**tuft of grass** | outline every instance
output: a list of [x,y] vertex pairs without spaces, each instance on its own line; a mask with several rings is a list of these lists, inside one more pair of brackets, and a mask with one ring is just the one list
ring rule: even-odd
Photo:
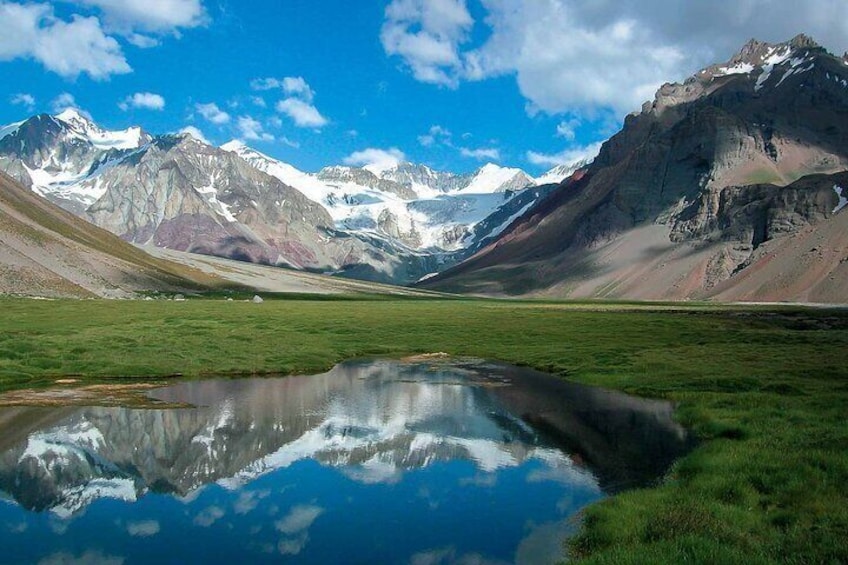
[[71,375],[100,382],[139,377],[315,373],[345,359],[378,356],[398,357],[431,352],[496,359],[541,369],[572,380],[675,401],[678,418],[702,439],[698,448],[677,463],[658,487],[622,493],[586,509],[583,527],[567,549],[571,557],[590,563],[731,562],[762,563],[778,561],[793,563],[848,562],[848,490],[848,374],[844,353],[848,344],[848,312],[840,310],[587,302],[575,303],[467,300],[411,300],[343,297],[299,299],[281,294],[261,304],[224,300],[228,295],[213,295],[202,300],[125,302],[0,300],[0,390],[44,386],[60,376]]

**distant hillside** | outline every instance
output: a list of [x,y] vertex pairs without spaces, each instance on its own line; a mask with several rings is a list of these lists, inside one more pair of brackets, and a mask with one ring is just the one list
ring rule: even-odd
[[220,279],[190,268],[152,257],[108,232],[89,224],[34,193],[0,172],[0,294],[8,294],[49,297],[129,297],[140,291],[180,291],[204,289],[219,283]]
[[844,210],[848,185],[848,57],[835,57],[803,35],[777,46],[751,40],[731,61],[704,69],[681,84],[666,84],[640,113],[628,116],[621,132],[604,144],[598,157],[585,173],[564,182],[552,195],[469,260],[422,283],[425,288],[495,295],[525,295],[651,299],[695,299],[848,302],[848,211]]

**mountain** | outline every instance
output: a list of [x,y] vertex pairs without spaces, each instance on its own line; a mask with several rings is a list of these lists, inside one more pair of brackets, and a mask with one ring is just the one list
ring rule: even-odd
[[0,171],[0,293],[44,297],[104,297],[119,298],[130,297],[141,291],[176,291],[197,290],[221,283],[218,279],[194,269],[152,257],[108,232],[80,219],[44,199]]
[[40,115],[0,129],[0,168],[40,195],[133,243],[383,282],[408,283],[460,261],[506,227],[502,221],[546,195],[547,190],[531,190],[537,183],[522,171],[489,164],[469,176],[437,172],[425,166],[406,163],[375,171],[360,167],[332,166],[310,175],[234,141],[217,149],[187,134],[151,136],[138,127],[112,132],[103,129],[81,110],[67,110],[55,116]]
[[510,169],[488,164],[469,176],[435,171],[423,165],[404,163],[377,172],[364,168],[345,166],[329,166],[314,174],[306,173],[261,153],[236,140],[221,147],[225,150],[234,153],[255,168],[295,188],[308,198],[324,207],[332,218],[335,230],[371,242],[381,241],[387,250],[394,247],[406,252],[433,259],[431,272],[461,260],[508,226],[508,218],[515,218],[518,211],[525,211],[546,196],[551,188],[537,188],[535,181],[519,169]]
[[845,213],[841,205],[848,172],[848,57],[835,57],[803,35],[776,46],[752,40],[730,61],[704,69],[680,84],[666,84],[640,112],[626,117],[623,130],[606,142],[592,165],[560,185],[550,197],[468,261],[423,283],[430,288],[477,293],[654,299],[720,298],[726,300],[795,300],[837,302],[848,300]]
[[560,184],[567,179],[579,171],[588,167],[593,162],[592,158],[579,160],[570,164],[558,165],[551,169],[541,176],[535,179],[537,185],[554,184]]

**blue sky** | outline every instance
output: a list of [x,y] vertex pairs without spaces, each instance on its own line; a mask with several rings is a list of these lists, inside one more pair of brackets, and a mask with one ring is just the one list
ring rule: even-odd
[[572,0],[389,0],[357,2],[346,0],[73,0],[50,2],[0,1],[0,124],[73,104],[89,112],[102,126],[118,130],[138,123],[154,134],[196,127],[215,145],[235,138],[307,171],[342,162],[361,163],[383,158],[404,158],[445,170],[468,171],[490,161],[538,173],[583,154],[616,131],[627,112],[637,110],[662,82],[682,79],[708,63],[725,60],[751,36],[777,42],[806,31],[835,53],[848,49],[848,3],[825,0],[800,0],[789,7],[781,0],[748,0],[717,8],[705,0],[635,0],[583,2]]

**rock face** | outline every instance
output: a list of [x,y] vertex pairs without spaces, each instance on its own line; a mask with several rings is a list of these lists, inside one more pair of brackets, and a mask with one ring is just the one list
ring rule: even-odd
[[[779,247],[772,242],[839,221],[837,188],[846,185],[844,171],[848,170],[848,65],[802,35],[787,43],[774,45],[751,41],[729,62],[702,70],[682,84],[665,84],[639,114],[628,115],[622,131],[606,142],[585,176],[572,177],[546,202],[468,262],[426,282],[429,287],[490,293],[649,298],[704,298],[720,293],[723,298],[734,298],[733,281],[750,275],[765,258],[762,249]],[[786,300],[805,298],[787,279],[786,292],[764,291],[771,299]],[[816,299],[843,302],[848,295],[835,288]],[[845,244],[832,229],[828,245],[845,250]],[[821,275],[830,278],[845,270],[837,264]],[[748,289],[744,297],[758,300],[757,290]],[[769,262],[789,262],[788,258],[770,255]]]
[[134,296],[139,291],[171,291],[181,289],[200,289],[219,281],[190,268],[152,257],[108,232],[78,218],[34,193],[0,171],[0,294],[8,294],[45,297],[99,297],[121,298]]
[[84,182],[83,187],[106,189],[104,193],[85,213],[86,218],[132,242],[233,258],[259,263],[288,265],[300,268],[319,268],[333,261],[317,247],[324,230],[332,226],[332,220],[324,209],[290,187],[257,171],[232,154],[203,144],[186,135],[159,138],[111,166],[108,172]]

